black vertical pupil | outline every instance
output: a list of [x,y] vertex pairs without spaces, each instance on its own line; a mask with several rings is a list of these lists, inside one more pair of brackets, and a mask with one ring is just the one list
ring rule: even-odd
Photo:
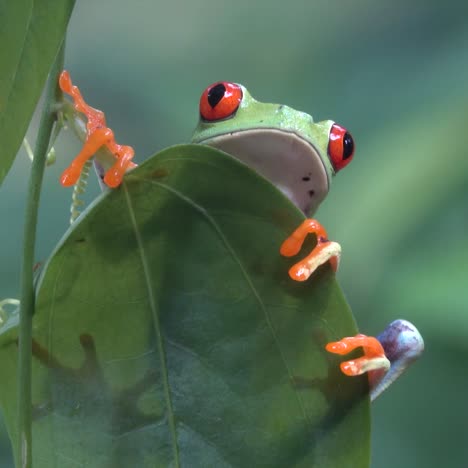
[[346,132],[343,138],[343,160],[345,160],[350,157],[351,157],[354,151],[354,142],[352,137],[350,133]]
[[224,84],[220,83],[214,86],[209,90],[207,98],[210,105],[213,108],[219,103],[224,96],[226,91]]

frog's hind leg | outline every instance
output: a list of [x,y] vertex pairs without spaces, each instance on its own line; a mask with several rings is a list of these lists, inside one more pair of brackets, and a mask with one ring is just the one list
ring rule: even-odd
[[82,170],[87,161],[104,145],[115,156],[116,160],[110,169],[106,172],[103,180],[110,187],[115,188],[120,184],[126,171],[136,166],[132,161],[134,154],[134,150],[129,146],[120,145],[116,143],[113,132],[106,124],[105,116],[103,112],[88,105],[84,100],[77,86],[73,85],[68,71],[63,71],[60,76],[59,81],[59,85],[62,91],[68,94],[73,98],[75,110],[85,115],[87,119],[86,130],[87,128],[87,137],[82,149],[62,175],[61,180],[62,185],[67,186],[74,185],[78,180]]
[[396,320],[387,326],[385,330],[376,338],[360,334],[353,337],[346,337],[339,341],[326,344],[326,350],[334,354],[345,355],[357,348],[362,347],[364,355],[356,359],[341,362],[340,367],[343,373],[349,376],[361,375],[367,372],[369,377],[371,401],[376,398],[408,368],[410,364],[420,356],[424,349],[424,341],[416,327],[408,321],[402,320]]

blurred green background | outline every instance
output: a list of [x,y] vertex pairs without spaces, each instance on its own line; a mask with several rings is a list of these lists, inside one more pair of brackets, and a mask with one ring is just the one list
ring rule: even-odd
[[[313,1],[241,0],[233,2],[209,0],[137,1],[110,0],[97,2],[77,2],[70,26],[67,47],[67,67],[91,104],[105,111],[119,142],[135,146],[138,161],[166,146],[188,141],[197,120],[199,95],[207,84],[220,79],[243,83],[258,100],[283,103],[312,114],[316,120],[333,119],[350,129],[358,146],[354,162],[339,174],[317,217],[327,228],[331,238],[340,242],[344,250],[339,278],[363,333],[376,334],[392,319],[404,317],[418,325],[426,341],[426,352],[420,362],[373,405],[373,467],[467,467],[468,447],[464,440],[468,427],[468,409],[463,396],[468,384],[468,292],[468,151],[466,141],[468,116],[468,2],[461,0],[431,1]],[[24,198],[29,162],[23,150],[0,191],[0,259],[0,298],[18,296]],[[70,132],[63,133],[56,144],[58,162],[47,170],[39,230],[38,260],[45,260],[68,225],[69,191],[59,187],[58,176],[80,147]],[[7,435],[0,440],[0,466],[11,466]],[[99,190],[93,182],[86,197],[92,198]],[[33,140],[37,128],[34,120],[29,133]]]

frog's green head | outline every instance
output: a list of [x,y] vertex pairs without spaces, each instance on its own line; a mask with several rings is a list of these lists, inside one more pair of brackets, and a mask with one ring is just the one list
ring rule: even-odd
[[207,144],[227,152],[250,166],[272,182],[281,190],[304,212],[313,213],[327,194],[332,176],[351,161],[354,150],[354,144],[351,135],[342,127],[329,120],[315,123],[311,116],[283,105],[263,103],[256,101],[242,85],[226,82],[217,82],[208,87],[200,98],[200,120],[192,138],[193,143]]

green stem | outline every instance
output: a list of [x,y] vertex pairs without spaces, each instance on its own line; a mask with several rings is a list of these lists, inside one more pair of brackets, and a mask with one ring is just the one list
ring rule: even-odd
[[41,116],[30,176],[25,217],[21,279],[19,340],[18,383],[18,407],[17,411],[18,435],[16,461],[23,468],[32,468],[32,431],[31,427],[32,399],[31,381],[32,359],[32,320],[35,304],[33,269],[35,256],[35,250],[36,230],[41,189],[51,133],[56,119],[56,103],[60,98],[61,94],[57,85],[59,74],[63,68],[64,47],[63,43],[50,72],[46,88],[44,105]]

